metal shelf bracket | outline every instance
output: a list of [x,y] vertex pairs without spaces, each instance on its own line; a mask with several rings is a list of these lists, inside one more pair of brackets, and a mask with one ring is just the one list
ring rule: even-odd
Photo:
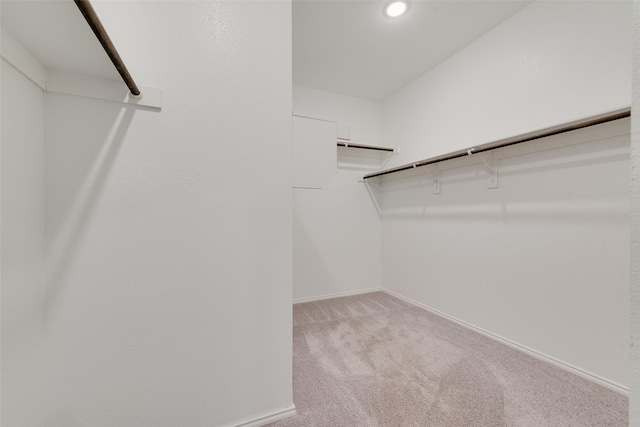
[[433,166],[425,168],[426,170],[427,175],[429,176],[432,181],[433,185],[433,194],[440,194],[440,172],[438,164],[433,165]]
[[480,153],[477,154],[482,161],[486,169],[488,175],[487,182],[487,188],[490,189],[498,188],[498,160],[493,152],[484,154]]

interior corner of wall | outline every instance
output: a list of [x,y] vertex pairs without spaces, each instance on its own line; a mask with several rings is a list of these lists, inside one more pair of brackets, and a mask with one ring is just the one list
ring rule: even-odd
[[53,93],[63,94],[110,101],[126,104],[149,107],[160,110],[162,107],[162,93],[161,89],[145,86],[140,86],[141,96],[135,98],[130,92],[126,85],[122,82],[115,81],[70,73],[56,70],[47,70],[47,91]]
[[1,40],[0,55],[6,62],[17,70],[43,90],[45,90],[47,78],[47,73],[45,67],[7,31],[3,29],[1,31]]

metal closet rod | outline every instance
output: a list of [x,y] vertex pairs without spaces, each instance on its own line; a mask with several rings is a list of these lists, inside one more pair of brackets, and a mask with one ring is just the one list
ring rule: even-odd
[[365,149],[389,152],[393,152],[394,150],[393,148],[374,146],[362,144],[352,143],[347,142],[349,141],[340,141],[340,139],[337,143],[338,146],[349,148]]
[[74,0],[75,3],[101,44],[133,96],[140,97],[141,93],[122,60],[100,20],[97,15],[89,0]]
[[424,166],[449,160],[497,149],[543,138],[604,123],[629,117],[631,114],[630,109],[625,109],[610,113],[571,123],[558,127],[551,128],[543,131],[527,134],[519,137],[506,139],[472,148],[458,151],[415,162],[369,174],[364,176],[363,179],[367,179]]

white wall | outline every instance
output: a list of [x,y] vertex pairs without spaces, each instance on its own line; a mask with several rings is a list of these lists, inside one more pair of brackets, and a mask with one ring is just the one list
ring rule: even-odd
[[628,364],[629,179],[629,123],[608,124],[608,132],[591,129],[550,138],[551,146],[588,141],[583,144],[528,154],[523,149],[511,151],[508,158],[499,160],[499,189],[488,189],[483,164],[461,164],[459,168],[441,171],[441,193],[435,196],[423,171],[403,178],[390,177],[385,180],[382,195],[383,284],[386,289],[501,337],[624,387],[628,386]]
[[[383,287],[621,386],[628,386],[628,229],[629,193],[627,139],[616,138],[602,143],[594,143],[501,161],[498,189],[488,191],[484,170],[479,165],[445,172],[440,195],[433,195],[426,177],[385,185],[382,200]],[[630,74],[631,6],[629,2],[535,2],[383,103],[383,141],[399,141],[400,152],[392,164],[400,164],[630,106]]]
[[631,169],[631,276],[630,300],[631,332],[630,365],[631,369],[630,376],[631,393],[630,398],[630,416],[629,425],[633,427],[640,426],[640,344],[640,293],[640,118],[638,113],[640,109],[640,1],[634,1],[633,62],[633,95],[632,110]]
[[[337,174],[323,189],[293,189],[294,209],[293,223],[294,243],[294,288],[293,295],[296,300],[357,291],[380,287],[380,220],[374,204],[365,185],[360,180],[365,173],[379,168],[384,157],[361,150],[337,148]],[[352,141],[372,145],[380,145],[380,128],[381,104],[300,86],[293,86],[293,107],[295,112],[315,117],[327,118],[350,127]]]
[[382,146],[382,107],[381,103],[320,90],[298,85],[293,85],[293,104],[295,113],[328,119],[343,124],[349,125],[351,133],[351,141],[355,143]]
[[291,232],[291,15],[289,2],[95,2],[94,6],[138,83],[163,89],[163,111],[49,93],[46,102],[46,143],[47,331],[45,346],[46,368],[46,421],[48,426],[227,426],[292,407],[291,366],[292,237]]
[[388,144],[395,144],[401,149],[390,165],[402,164],[546,128],[622,108],[629,108],[630,101],[631,2],[563,1],[539,1],[532,4],[430,71],[383,103],[383,140]]
[[1,384],[2,410],[0,424],[4,426],[42,426],[42,342],[44,334],[43,287],[44,163],[44,94],[39,88],[2,59],[1,80],[1,184],[1,241],[0,278],[2,287],[1,324],[2,347],[1,360],[2,380]]

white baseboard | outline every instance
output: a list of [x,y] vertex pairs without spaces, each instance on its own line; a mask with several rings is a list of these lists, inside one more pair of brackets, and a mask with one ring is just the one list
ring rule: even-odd
[[332,298],[349,296],[362,294],[380,291],[384,290],[381,288],[371,288],[367,289],[329,294],[319,296],[302,298],[296,299],[293,300],[293,304],[323,300]]
[[425,305],[395,293],[386,289],[381,289],[383,292],[426,310],[436,315],[452,321],[473,331],[500,342],[510,347],[528,354],[538,359],[554,365],[581,377],[606,387],[624,395],[629,397],[629,388],[609,380],[545,354],[478,327],[451,316]]
[[239,424],[235,424],[228,427],[258,427],[296,415],[295,405],[293,405],[286,409],[262,416]]

